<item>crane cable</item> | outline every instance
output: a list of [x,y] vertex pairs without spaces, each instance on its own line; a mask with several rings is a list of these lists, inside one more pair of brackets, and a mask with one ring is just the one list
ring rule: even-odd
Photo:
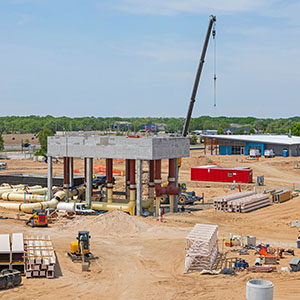
[[214,101],[214,107],[216,107],[216,102],[217,98],[216,91],[217,93],[216,88],[216,82],[217,78],[216,73],[216,63],[217,65],[216,60],[216,33],[215,24],[214,22],[212,33],[213,38],[214,42],[214,78],[213,76],[214,82],[214,97],[213,95]]

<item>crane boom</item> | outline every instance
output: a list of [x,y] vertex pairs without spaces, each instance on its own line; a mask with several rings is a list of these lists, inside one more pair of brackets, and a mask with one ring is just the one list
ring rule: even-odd
[[214,22],[216,22],[216,16],[211,15],[205,40],[203,47],[201,56],[196,76],[194,83],[193,89],[187,114],[184,125],[183,130],[183,136],[186,137],[188,132],[190,120],[191,118],[194,105],[198,87],[202,70],[207,49],[209,40],[213,26]]

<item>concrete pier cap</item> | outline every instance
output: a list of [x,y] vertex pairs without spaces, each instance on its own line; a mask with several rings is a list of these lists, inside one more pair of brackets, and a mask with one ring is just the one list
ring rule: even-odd
[[132,159],[143,160],[154,160],[175,158],[184,157],[189,157],[190,149],[190,142],[188,138],[180,137],[148,137],[134,138],[114,136],[50,136],[48,139],[48,156],[55,157],[72,157],[83,158],[87,157],[92,158]]

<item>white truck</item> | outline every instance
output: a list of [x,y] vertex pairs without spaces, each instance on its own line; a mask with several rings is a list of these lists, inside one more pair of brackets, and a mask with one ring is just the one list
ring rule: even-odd
[[90,209],[86,203],[75,203],[59,202],[57,206],[57,210],[59,211],[70,212],[74,212],[75,214],[82,215],[91,215],[96,213],[94,210]]
[[260,157],[261,155],[260,150],[256,149],[250,149],[249,156],[252,157]]
[[271,149],[266,149],[264,152],[264,156],[268,158],[274,157],[275,155],[274,151]]

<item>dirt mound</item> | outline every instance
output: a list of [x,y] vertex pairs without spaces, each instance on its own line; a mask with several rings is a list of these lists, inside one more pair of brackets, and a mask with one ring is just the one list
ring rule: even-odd
[[185,169],[189,169],[192,167],[202,166],[207,165],[215,165],[219,162],[216,162],[208,157],[203,155],[204,156],[200,155],[200,156],[185,158],[183,158],[182,164],[182,168]]
[[93,233],[97,233],[103,235],[121,236],[134,234],[144,232],[152,227],[147,224],[142,220],[137,217],[133,217],[126,213],[119,210],[114,210],[95,217],[84,217],[82,216],[64,225],[64,229],[71,228],[75,228],[79,230],[87,230]]

